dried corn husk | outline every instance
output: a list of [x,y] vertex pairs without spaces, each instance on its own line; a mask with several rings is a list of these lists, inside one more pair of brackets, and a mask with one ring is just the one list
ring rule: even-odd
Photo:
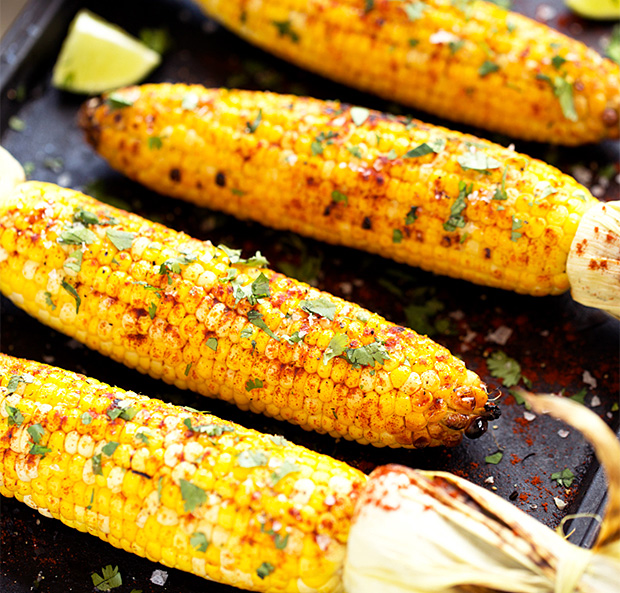
[[620,578],[620,445],[612,432],[598,416],[583,406],[559,397],[544,396],[527,398],[537,412],[547,411],[581,431],[594,446],[597,455],[609,477],[609,502],[596,545],[592,550],[579,548],[498,496],[457,476],[442,472],[422,472],[395,465],[381,467],[373,472],[357,507],[348,542],[344,581],[346,590],[351,593],[445,593],[495,591],[506,591],[517,593],[617,593]]

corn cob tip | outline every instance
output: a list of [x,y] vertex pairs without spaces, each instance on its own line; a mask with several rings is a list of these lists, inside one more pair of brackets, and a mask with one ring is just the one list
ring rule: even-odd
[[78,113],[78,126],[84,131],[86,140],[92,147],[96,149],[99,143],[100,133],[100,128],[94,116],[96,111],[104,102],[103,97],[94,97],[83,103]]
[[567,272],[574,300],[586,306],[600,308],[620,320],[620,201],[605,203],[599,203],[590,208],[583,216],[571,246],[567,262]]
[[501,409],[496,404],[487,402],[484,407],[484,413],[478,416],[473,418],[468,427],[466,428],[464,433],[466,437],[473,440],[481,437],[487,431],[488,423],[489,421],[497,419],[501,416]]
[[0,146],[0,202],[9,196],[17,186],[25,181],[25,171],[21,165],[7,150]]

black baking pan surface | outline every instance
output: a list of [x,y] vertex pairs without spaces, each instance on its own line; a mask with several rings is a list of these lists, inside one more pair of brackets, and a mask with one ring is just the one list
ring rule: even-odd
[[[296,68],[250,45],[207,18],[191,3],[183,0],[117,1],[32,0],[0,43],[1,144],[29,168],[29,177],[80,189],[189,234],[250,252],[260,248],[273,267],[376,311],[392,321],[428,334],[459,356],[498,393],[503,414],[478,441],[466,440],[456,448],[415,451],[374,448],[303,431],[289,424],[244,412],[226,403],[185,392],[132,371],[33,320],[6,299],[1,299],[0,347],[3,352],[54,364],[128,389],[205,410],[263,432],[281,434],[291,441],[345,461],[366,472],[385,463],[399,463],[413,467],[451,471],[489,489],[550,527],[555,529],[565,516],[578,512],[600,513],[604,506],[606,484],[590,447],[576,431],[549,417],[532,415],[489,370],[486,359],[498,350],[517,361],[533,391],[557,393],[583,401],[617,432],[620,354],[620,324],[604,314],[578,305],[568,296],[538,298],[528,297],[437,276],[342,247],[334,247],[155,195],[114,172],[86,146],[76,122],[76,112],[85,98],[58,91],[50,85],[52,67],[70,22],[79,8],[86,7],[137,36],[144,27],[166,30],[172,43],[161,64],[146,81],[173,81],[304,94],[357,104],[401,114],[407,112],[423,120],[474,133],[551,163],[585,183],[602,200],[618,199],[618,146],[613,141],[580,148],[561,148],[518,141],[448,122],[353,90]],[[108,565],[118,566],[124,585],[114,590],[172,593],[231,592],[236,590],[131,555],[43,516],[13,499],[2,498],[0,590],[8,593],[34,591],[54,593],[95,591],[90,575]],[[589,22],[570,14],[561,1],[514,0],[513,9],[538,19],[602,51],[614,24]],[[597,522],[581,518],[572,522],[570,540],[581,545],[592,545]],[[573,477],[562,484],[551,476],[568,468]]]

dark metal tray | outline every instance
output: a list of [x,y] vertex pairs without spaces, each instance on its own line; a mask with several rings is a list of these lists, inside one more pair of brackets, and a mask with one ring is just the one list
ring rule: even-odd
[[[332,98],[399,113],[412,111],[304,72],[255,48],[204,17],[190,2],[181,0],[139,1],[118,1],[32,0],[0,44],[1,143],[23,163],[32,163],[32,178],[93,190],[101,198],[113,196],[135,211],[199,237],[252,251],[260,247],[275,267],[288,272],[292,267],[322,288],[376,310],[394,322],[407,325],[406,305],[423,305],[433,298],[442,306],[424,309],[417,319],[408,318],[414,329],[436,331],[434,338],[460,356],[494,388],[501,388],[502,417],[490,425],[488,434],[476,441],[465,441],[458,448],[414,451],[371,448],[302,431],[291,425],[240,411],[232,406],[175,389],[115,363],[35,321],[5,299],[1,299],[1,351],[50,363],[167,400],[185,403],[265,432],[278,433],[297,443],[338,458],[367,472],[387,462],[452,471],[488,488],[551,527],[556,527],[567,514],[582,511],[599,512],[604,505],[605,483],[591,449],[574,429],[565,437],[560,423],[544,415],[528,421],[520,404],[489,373],[485,358],[497,349],[518,360],[534,391],[574,394],[587,387],[586,402],[617,432],[620,353],[620,324],[604,314],[576,305],[568,295],[544,298],[527,297],[436,276],[344,248],[333,247],[154,195],[110,170],[86,145],[76,124],[76,111],[84,98],[57,91],[50,86],[51,70],[69,23],[79,6],[85,6],[136,35],[144,27],[166,27],[174,43],[150,81],[183,81],[208,85],[263,89]],[[9,592],[42,591],[48,592],[93,591],[91,573],[108,564],[118,565],[124,582],[118,592],[222,592],[234,590],[153,563],[121,551],[45,517],[13,499],[2,498],[0,590]],[[517,150],[541,158],[581,177],[593,174],[589,183],[601,199],[618,199],[617,166],[609,184],[602,176],[619,157],[615,143],[571,149],[515,142]],[[549,24],[601,50],[601,42],[611,33],[611,24],[586,22],[569,14],[560,0],[548,1],[542,9],[535,1],[514,1],[514,9],[534,17],[552,16]],[[595,521],[573,521],[571,542],[590,546],[597,530]],[[506,145],[513,141],[415,112],[420,119],[476,133]],[[551,475],[566,468],[576,475],[569,489],[552,480]],[[504,346],[493,342],[489,335],[502,325],[513,331]],[[155,569],[165,570],[169,575],[164,587],[150,581]],[[21,133],[8,127],[9,117],[16,115],[26,126]],[[505,455],[498,465],[485,463],[485,457],[501,449]],[[584,382],[584,373],[596,379],[596,389]],[[554,496],[568,503],[562,511],[556,506]]]

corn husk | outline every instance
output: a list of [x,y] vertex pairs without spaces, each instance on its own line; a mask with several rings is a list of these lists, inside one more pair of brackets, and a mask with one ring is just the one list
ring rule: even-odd
[[584,305],[601,309],[620,319],[620,201],[596,204],[583,215],[572,243],[567,261],[567,271],[573,299]]
[[423,472],[396,465],[381,467],[373,472],[358,503],[348,542],[344,578],[345,590],[350,593],[449,593],[493,591],[506,591],[514,593],[618,593],[620,574],[620,445],[612,432],[598,416],[583,406],[559,397],[528,397],[533,408],[540,412],[545,410],[580,430],[592,444],[609,477],[609,501],[595,547],[591,550],[576,546],[498,496],[459,477],[443,472]]

